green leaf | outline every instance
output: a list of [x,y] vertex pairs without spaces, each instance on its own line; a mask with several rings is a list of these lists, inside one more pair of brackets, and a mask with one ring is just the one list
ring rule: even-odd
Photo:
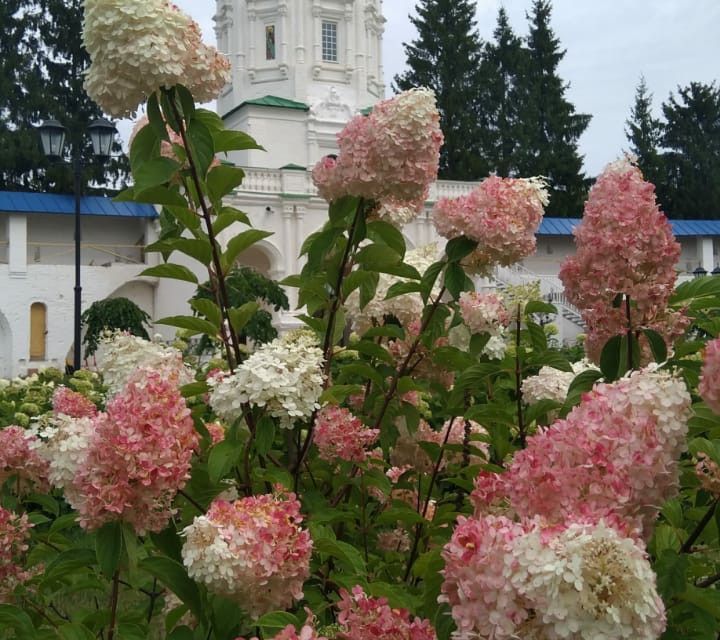
[[147,246],[145,250],[151,252],[171,253],[173,251],[179,251],[193,258],[205,266],[209,264],[212,259],[211,249],[208,243],[204,240],[188,238],[172,238],[153,243]]
[[222,323],[222,316],[221,311],[217,304],[211,300],[206,298],[194,298],[190,300],[190,306],[196,311],[204,316],[219,330]]
[[313,551],[319,553],[330,555],[352,572],[352,576],[364,577],[366,572],[365,563],[359,551],[353,546],[347,543],[333,539],[328,537],[313,538]]
[[259,309],[260,307],[258,303],[253,301],[245,304],[238,308],[229,308],[228,313],[231,325],[236,334],[240,335],[246,325],[252,317]]
[[30,618],[24,611],[19,608],[9,604],[0,604],[0,630],[14,630],[14,637],[18,640],[34,640],[35,636],[35,629]]
[[211,130],[212,134],[214,149],[216,153],[247,150],[264,150],[264,147],[260,145],[250,136],[246,133],[239,131],[235,131],[223,129],[221,130]]
[[622,336],[618,335],[611,338],[605,345],[602,350],[600,360],[600,368],[604,377],[608,382],[616,380],[620,374],[619,372],[621,359]]
[[409,282],[397,282],[391,285],[388,290],[385,299],[386,300],[402,295],[410,293],[417,293],[422,291],[422,287],[420,283],[416,281],[411,281]]
[[683,601],[688,602],[712,615],[716,619],[720,618],[720,591],[713,589],[702,589],[691,585],[687,585],[686,590],[676,596]]
[[169,278],[181,280],[197,284],[198,280],[194,273],[185,266],[176,264],[167,263],[147,268],[139,275],[144,276]]
[[213,229],[216,235],[236,222],[250,226],[250,221],[247,214],[235,208],[227,206],[223,206],[220,210],[217,216],[213,222]]
[[275,636],[280,631],[289,625],[299,626],[299,621],[295,615],[282,611],[276,611],[265,614],[256,621],[256,625],[261,628],[265,637]]
[[134,174],[135,182],[134,188],[136,194],[151,188],[160,186],[170,182],[180,168],[180,164],[172,159],[163,157],[146,160]]
[[209,172],[207,178],[207,187],[211,200],[218,201],[242,183],[245,174],[242,169],[225,165],[219,165],[212,168]]
[[86,570],[90,567],[94,566],[97,562],[96,552],[92,549],[84,548],[73,548],[59,554],[45,569],[44,578],[48,580],[65,577],[78,569]]
[[180,387],[180,391],[184,398],[189,398],[203,394],[208,392],[210,388],[207,382],[201,381],[191,383],[187,384]]
[[199,119],[194,117],[189,121],[186,133],[189,148],[188,153],[192,155],[193,160],[201,179],[204,179],[213,160],[215,152],[213,138],[208,127]]
[[210,452],[208,460],[208,474],[211,482],[218,483],[230,470],[238,461],[242,452],[242,445],[237,441],[224,440],[213,447]]
[[133,138],[130,148],[129,158],[130,164],[133,174],[138,170],[140,166],[151,159],[159,157],[160,143],[160,138],[154,127],[149,124],[139,130]]
[[45,511],[54,515],[55,517],[59,515],[60,508],[57,500],[55,500],[52,496],[45,494],[32,494],[26,497],[26,502],[37,504],[41,506]]
[[661,363],[666,361],[668,354],[667,350],[667,346],[663,337],[656,331],[649,329],[643,329],[643,332],[650,346],[654,358],[657,363]]
[[200,228],[201,224],[201,220],[199,214],[187,208],[187,203],[183,200],[179,206],[174,206],[170,205],[165,207],[168,213],[174,217],[183,227],[194,232]]
[[478,247],[478,242],[465,236],[459,236],[448,241],[446,245],[445,251],[449,261],[452,262],[458,262],[474,251]]
[[95,634],[85,626],[79,623],[66,623],[57,628],[58,633],[63,640],[95,640]]
[[167,141],[169,140],[169,136],[167,132],[167,128],[160,109],[158,100],[157,93],[153,92],[147,100],[146,108],[146,112],[150,126],[153,128],[154,133],[159,139]]
[[190,91],[185,86],[177,84],[174,88],[175,93],[177,97],[177,101],[179,104],[181,113],[185,120],[191,119],[195,112],[195,106],[194,99]]
[[103,572],[107,577],[111,577],[118,568],[122,546],[122,527],[120,521],[115,521],[104,524],[96,533],[96,543],[95,547],[98,564]]
[[332,225],[344,229],[349,226],[357,210],[359,203],[359,198],[352,196],[344,196],[333,201],[330,205],[328,215],[330,221]]
[[391,364],[395,361],[393,358],[385,348],[369,340],[362,340],[352,344],[352,348],[359,352],[372,358],[376,358]]
[[356,261],[366,269],[372,271],[382,271],[387,267],[399,265],[402,261],[402,256],[396,251],[385,244],[372,243],[363,247],[356,253]]
[[114,202],[136,202],[160,205],[186,207],[187,205],[185,199],[175,189],[171,189],[163,186],[157,186],[144,189],[138,189],[135,187],[131,187],[124,190],[113,199]]
[[197,317],[189,316],[171,316],[156,321],[156,323],[180,328],[192,332],[194,334],[203,333],[212,337],[216,335],[217,329],[212,323]]
[[177,595],[180,600],[187,605],[195,616],[201,621],[205,619],[200,592],[197,585],[188,576],[183,566],[177,562],[169,558],[156,556],[143,559],[139,564],[140,568],[155,577]]
[[459,298],[461,292],[466,291],[466,283],[467,277],[462,267],[456,262],[449,263],[445,272],[444,281],[445,286],[454,299]]
[[227,272],[234,264],[239,255],[254,244],[274,234],[272,232],[255,229],[249,229],[231,238],[228,243],[227,248],[222,257],[223,270]]
[[434,263],[427,268],[421,279],[421,290],[424,302],[427,302],[437,279],[439,275],[442,271],[446,263],[443,261],[439,261]]
[[384,243],[400,255],[401,257],[405,257],[406,245],[405,240],[401,232],[393,225],[385,221],[380,220],[367,223],[367,236],[374,242]]
[[526,317],[536,313],[541,314],[557,314],[557,308],[552,304],[547,302],[536,300],[531,300],[526,304],[525,309]]
[[257,424],[255,435],[255,448],[258,454],[262,455],[266,455],[270,450],[274,441],[276,428],[274,420],[268,416],[264,416]]
[[580,373],[574,378],[569,387],[566,400],[566,407],[570,408],[578,404],[583,394],[591,389],[598,380],[602,378],[602,373],[596,369],[589,369]]

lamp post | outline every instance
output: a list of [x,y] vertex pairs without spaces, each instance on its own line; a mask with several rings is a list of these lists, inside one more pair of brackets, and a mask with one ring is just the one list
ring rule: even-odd
[[[83,165],[80,141],[75,141],[71,148],[71,161],[73,172],[73,186],[75,201],[75,231],[74,235],[75,251],[74,321],[73,366],[75,370],[79,370],[81,366],[81,296],[82,292],[81,281],[81,213],[82,177]],[[63,152],[67,130],[59,121],[50,119],[44,122],[39,128],[40,136],[44,153],[49,159],[62,160]],[[94,154],[101,161],[110,156],[110,152],[116,130],[113,124],[101,117],[88,124],[87,131],[91,139]]]

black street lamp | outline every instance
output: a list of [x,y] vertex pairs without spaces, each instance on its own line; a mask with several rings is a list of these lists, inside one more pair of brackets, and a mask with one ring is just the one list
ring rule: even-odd
[[[81,250],[81,221],[80,210],[82,190],[82,176],[83,164],[80,144],[76,142],[71,149],[71,153],[74,182],[75,210],[75,264],[73,368],[78,371],[81,366]],[[53,160],[61,160],[63,156],[63,151],[67,130],[59,121],[50,119],[46,121],[38,128],[44,153],[49,158]],[[94,154],[101,161],[109,156],[116,131],[115,126],[105,118],[95,120],[86,128],[91,140]]]
[[703,277],[708,274],[707,270],[702,267],[702,265],[700,265],[692,272],[695,279],[696,278]]

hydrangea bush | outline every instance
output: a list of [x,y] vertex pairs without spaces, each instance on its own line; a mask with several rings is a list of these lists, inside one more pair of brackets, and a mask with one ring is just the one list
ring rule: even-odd
[[[172,259],[178,251],[206,268],[210,297],[192,300],[194,314],[159,321],[214,343],[220,355],[208,365],[185,359],[177,349],[119,333],[106,336],[98,372],[80,371],[69,377],[51,370],[0,385],[0,636],[33,639],[310,640],[715,639],[720,631],[720,534],[715,509],[720,498],[719,279],[705,278],[676,286],[673,268],[678,249],[649,184],[629,161],[611,164],[592,190],[577,237],[578,252],[562,269],[568,295],[581,308],[590,330],[587,361],[572,363],[549,343],[538,317],[557,313],[532,287],[477,292],[473,278],[530,255],[547,196],[542,179],[488,177],[467,197],[437,202],[432,216],[447,244],[407,251],[400,229],[423,205],[436,172],[442,136],[432,91],[418,88],[381,103],[367,116],[356,116],[339,136],[339,156],[322,159],[312,174],[330,209],[326,225],[305,239],[302,272],[282,283],[299,291],[301,329],[254,348],[239,340],[258,304],[231,305],[225,280],[240,253],[267,235],[224,200],[243,179],[242,170],[218,161],[226,152],[259,147],[246,133],[225,130],[219,117],[194,105],[217,94],[227,79],[228,62],[200,41],[197,26],[166,0],[86,0],[85,42],[94,60],[85,84],[89,93],[109,114],[124,115],[145,104],[148,119],[135,133],[129,155],[135,184],[119,198],[162,206],[163,239],[147,248],[165,259],[143,274],[197,282],[196,274]],[[226,245],[216,241],[221,230],[232,232]]]

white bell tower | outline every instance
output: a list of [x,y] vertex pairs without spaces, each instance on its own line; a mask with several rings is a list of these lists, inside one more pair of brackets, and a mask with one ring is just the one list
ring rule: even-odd
[[[351,116],[385,98],[382,59],[382,38],[385,20],[382,15],[382,0],[217,0],[217,10],[215,18],[218,49],[229,56],[232,66],[232,79],[218,99],[218,112],[229,127],[248,131],[270,150],[278,134],[283,147],[293,146],[295,155],[283,154],[291,163],[309,166],[327,152],[333,152],[335,134]],[[305,120],[304,151],[297,150],[298,138],[277,122],[281,110],[293,121]],[[281,159],[271,152],[265,155],[264,166],[275,166]],[[234,160],[253,166],[252,152]],[[261,124],[257,118],[261,110],[274,123]]]

